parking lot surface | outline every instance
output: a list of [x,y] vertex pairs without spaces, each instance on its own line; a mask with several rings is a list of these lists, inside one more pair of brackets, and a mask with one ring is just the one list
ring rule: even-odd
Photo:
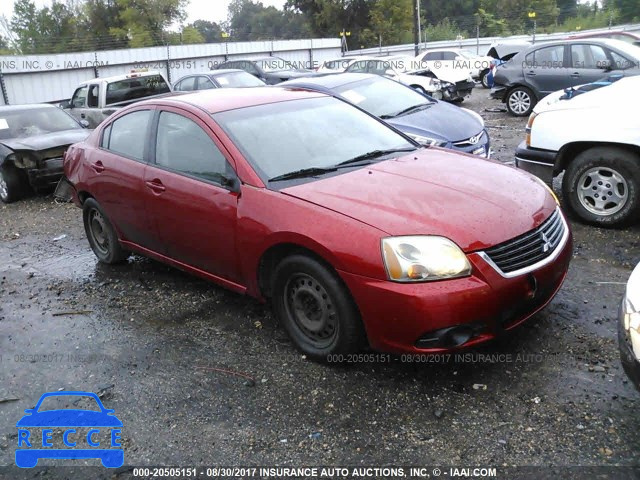
[[[511,336],[476,351],[422,358],[367,354],[327,365],[313,364],[294,349],[268,307],[145,258],[132,257],[127,264],[115,267],[99,265],[90,249],[82,227],[81,210],[70,204],[58,204],[50,197],[35,197],[0,208],[0,465],[13,465],[17,439],[16,422],[45,392],[61,390],[92,390],[122,420],[125,465],[174,466],[238,465],[353,465],[608,466],[638,466],[640,448],[640,395],[626,379],[618,358],[616,331],[617,310],[627,278],[640,257],[640,225],[624,230],[602,230],[572,222],[575,241],[574,259],[563,287],[548,307]],[[478,88],[464,105],[484,116],[492,139],[495,160],[508,163],[524,134],[525,120],[485,109],[501,106],[488,98],[488,91]],[[46,466],[18,473],[26,477],[67,475]],[[16,467],[1,467],[0,475],[18,476]]]

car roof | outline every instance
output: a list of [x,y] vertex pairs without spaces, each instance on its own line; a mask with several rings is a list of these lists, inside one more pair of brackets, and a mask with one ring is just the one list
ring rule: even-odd
[[311,77],[305,77],[287,81],[282,85],[286,87],[290,85],[293,86],[319,86],[331,89],[339,87],[343,85],[367,79],[379,79],[383,77],[374,74],[358,73],[353,73],[347,72],[345,73],[330,74],[324,75],[319,75]]
[[624,45],[628,45],[627,43],[620,40],[613,39],[607,38],[573,38],[569,39],[564,39],[530,45],[526,50],[532,50],[536,49],[540,47],[549,46],[567,45],[576,44],[583,44],[587,41],[592,44],[596,45],[614,47],[624,44]]
[[45,108],[59,108],[50,104],[42,103],[40,104],[30,104],[8,105],[0,106],[0,113],[5,112],[11,112],[31,110]]
[[622,35],[632,37],[640,40],[640,36],[632,32],[625,31],[621,30],[608,30],[610,31],[574,34],[567,38],[570,38],[568,39],[583,38],[602,37],[606,37],[612,35]]
[[78,85],[82,86],[93,83],[100,82],[107,83],[130,79],[143,77],[154,76],[158,75],[163,76],[160,71],[153,70],[153,71],[136,72],[132,72],[125,74],[108,77],[101,77],[88,80],[82,82]]
[[211,114],[231,110],[273,103],[277,103],[308,98],[326,97],[327,95],[321,93],[307,91],[291,88],[284,88],[276,86],[267,86],[263,87],[214,89],[197,91],[193,93],[185,93],[181,95],[174,95],[165,97],[159,100],[154,99],[138,102],[134,105],[172,104],[178,106],[188,104],[206,111]]

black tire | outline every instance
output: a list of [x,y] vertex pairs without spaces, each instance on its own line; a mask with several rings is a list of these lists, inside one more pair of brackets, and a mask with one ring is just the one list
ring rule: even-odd
[[92,198],[88,198],[83,205],[83,221],[87,237],[90,245],[95,255],[101,263],[110,264],[122,263],[128,256],[128,252],[122,249],[115,230],[104,212],[97,201]]
[[520,86],[513,89],[508,92],[506,98],[506,106],[509,113],[514,116],[523,117],[530,115],[537,101],[534,94],[529,88]]
[[564,202],[570,212],[586,223],[600,227],[617,228],[625,226],[639,219],[640,213],[640,157],[630,151],[616,147],[595,147],[581,153],[570,163],[565,173],[562,186]]
[[296,254],[283,259],[274,272],[273,291],[273,305],[276,316],[283,325],[297,348],[314,360],[327,361],[327,355],[353,353],[361,349],[366,343],[366,336],[358,310],[348,290],[336,273],[322,263],[306,255]]
[[13,165],[11,163],[0,166],[0,200],[4,203],[9,204],[25,196],[28,191],[28,186],[21,171]]
[[488,81],[488,75],[490,71],[489,69],[482,71],[480,77],[480,81],[483,87],[483,88],[488,89],[490,88]]

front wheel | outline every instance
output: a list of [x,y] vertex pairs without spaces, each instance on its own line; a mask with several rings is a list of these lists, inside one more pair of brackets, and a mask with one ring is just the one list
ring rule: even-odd
[[7,163],[0,166],[0,200],[6,204],[11,203],[23,197],[26,193],[28,187],[21,171],[12,164]]
[[489,83],[489,76],[490,70],[487,69],[482,72],[480,76],[480,80],[483,87],[483,88],[487,89],[491,88],[490,84]]
[[273,303],[275,313],[298,349],[315,360],[326,361],[328,355],[357,352],[365,343],[366,337],[358,310],[346,287],[334,271],[309,256],[297,254],[286,258],[278,265],[274,274]]
[[582,152],[571,162],[566,170],[563,181],[563,196],[570,211],[586,223],[602,227],[620,227],[625,226],[637,219],[640,211],[640,158],[632,152],[616,147],[597,147]]
[[534,96],[531,90],[525,87],[516,87],[509,92],[506,100],[507,108],[510,114],[520,117],[528,116],[534,108],[536,101]]
[[86,234],[90,245],[94,253],[100,262],[107,264],[115,264],[123,262],[128,256],[127,252],[123,250],[119,242],[116,231],[97,201],[92,198],[88,198],[83,205],[83,220]]

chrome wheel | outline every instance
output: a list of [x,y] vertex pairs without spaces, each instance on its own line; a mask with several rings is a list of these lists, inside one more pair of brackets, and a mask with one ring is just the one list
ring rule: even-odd
[[4,173],[0,172],[0,197],[3,201],[7,201],[9,196],[8,191],[8,186],[4,176]]
[[107,231],[108,227],[102,214],[95,209],[90,212],[89,217],[90,233],[93,238],[95,247],[103,254],[106,255],[109,253],[109,239]]
[[605,167],[595,167],[586,171],[580,178],[578,182],[577,195],[581,205],[588,211],[595,215],[602,216],[610,216],[622,210],[628,201],[629,193],[627,182],[623,176],[615,170]]
[[528,112],[531,107],[531,97],[526,91],[520,90],[516,90],[509,95],[508,103],[510,110],[514,113],[518,115],[524,115]]
[[337,312],[329,295],[325,289],[319,282],[308,274],[294,274],[287,282],[284,291],[285,296],[284,303],[287,314],[297,328],[315,348],[325,348],[332,344],[338,332],[338,321]]

